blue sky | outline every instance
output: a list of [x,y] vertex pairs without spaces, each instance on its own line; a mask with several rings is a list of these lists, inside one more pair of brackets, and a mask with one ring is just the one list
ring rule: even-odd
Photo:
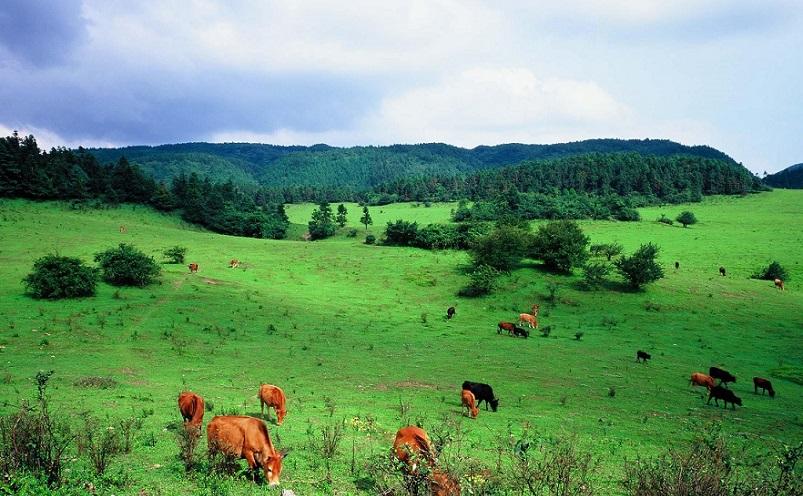
[[326,143],[340,145],[445,142],[467,147],[508,142],[553,143],[597,137],[668,138],[688,144],[708,144],[723,150],[755,172],[775,171],[803,160],[803,3],[792,0],[659,0],[468,1],[436,0],[378,1],[167,1],[65,0],[57,1],[5,0],[0,5],[0,130],[33,133],[43,146],[103,146],[201,141],[243,141],[288,144]]

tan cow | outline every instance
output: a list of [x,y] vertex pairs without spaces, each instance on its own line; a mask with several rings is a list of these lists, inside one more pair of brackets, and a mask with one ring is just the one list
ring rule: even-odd
[[785,289],[784,285],[784,281],[781,279],[776,278],[775,280],[774,278],[774,283],[775,287],[782,291]]
[[260,400],[261,413],[264,415],[266,406],[269,414],[270,407],[273,407],[277,418],[277,424],[281,425],[286,414],[286,397],[282,389],[276,386],[268,384],[262,384],[259,389],[258,396]]
[[532,305],[531,314],[525,313],[521,313],[519,317],[519,325],[523,325],[525,321],[531,328],[538,328],[537,316],[540,307],[536,304]]
[[397,433],[394,441],[393,450],[396,458],[404,464],[402,469],[407,477],[421,477],[419,467],[422,462],[430,468],[424,476],[429,484],[431,492],[434,496],[460,496],[460,485],[446,473],[437,468],[437,463],[431,442],[424,430],[416,426],[408,426],[400,429]]
[[461,390],[461,402],[463,407],[467,409],[467,414],[472,418],[476,418],[478,414],[478,408],[476,407],[476,403],[474,394],[469,390]]
[[714,379],[710,376],[706,374],[699,372],[691,373],[689,385],[703,386],[706,387],[709,391],[715,386]]
[[283,461],[289,450],[276,451],[270,439],[267,428],[263,421],[254,417],[242,416],[215,416],[207,427],[208,446],[210,456],[219,453],[245,459],[255,476],[258,465],[262,467],[265,478],[271,486],[278,485]]
[[231,259],[229,263],[229,267],[231,268],[235,268],[239,267],[240,263],[241,262],[237,259]]
[[196,435],[200,435],[205,407],[203,398],[197,394],[189,391],[184,391],[178,397],[178,404],[180,412],[184,420],[185,428],[196,430]]

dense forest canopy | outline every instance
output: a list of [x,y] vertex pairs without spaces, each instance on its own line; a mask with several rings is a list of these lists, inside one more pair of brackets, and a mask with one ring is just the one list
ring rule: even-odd
[[803,163],[798,163],[774,174],[769,175],[764,178],[764,183],[773,187],[797,189],[803,188]]

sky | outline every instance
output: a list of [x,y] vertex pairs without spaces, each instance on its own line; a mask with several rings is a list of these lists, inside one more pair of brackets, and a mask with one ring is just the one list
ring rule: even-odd
[[203,141],[286,144],[377,145],[400,143],[443,142],[466,147],[504,143],[553,143],[595,138],[668,138],[688,145],[706,144],[720,149],[756,173],[773,172],[803,161],[803,2],[796,0],[577,0],[544,1],[368,0],[331,1],[277,0],[247,1],[4,0],[0,5],[0,133],[34,134],[42,147],[115,146]]

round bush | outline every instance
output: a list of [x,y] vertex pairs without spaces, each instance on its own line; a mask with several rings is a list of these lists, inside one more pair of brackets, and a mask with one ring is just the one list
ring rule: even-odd
[[365,244],[367,244],[371,245],[375,244],[376,238],[374,235],[370,234],[366,236],[365,240]]
[[91,296],[95,294],[98,275],[98,269],[84,265],[81,259],[54,255],[47,255],[35,261],[33,267],[33,271],[22,280],[26,285],[26,292],[35,298],[52,299]]
[[122,243],[117,247],[95,254],[95,261],[99,263],[105,281],[113,285],[124,286],[144,286],[154,282],[159,275],[161,270],[159,266],[153,258],[148,256],[131,245]]
[[773,280],[775,279],[788,280],[788,273],[784,267],[777,261],[773,261],[766,267],[760,269],[754,273],[751,277],[755,279]]

